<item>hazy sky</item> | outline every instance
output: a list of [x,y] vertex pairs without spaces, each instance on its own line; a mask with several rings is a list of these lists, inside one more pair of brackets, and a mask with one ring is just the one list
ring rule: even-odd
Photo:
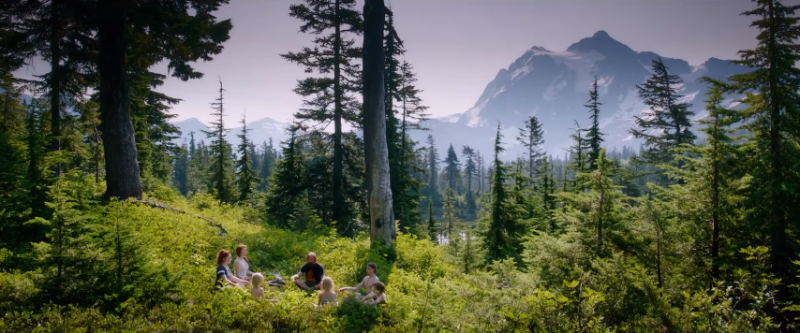
[[[711,57],[734,59],[737,51],[754,46],[756,31],[748,26],[752,19],[738,14],[753,7],[748,0],[682,0],[665,1],[643,0],[542,1],[536,0],[501,1],[493,0],[386,0],[394,11],[396,28],[407,49],[406,58],[416,69],[423,98],[434,117],[464,112],[474,104],[482,91],[500,69],[506,67],[533,45],[556,51],[564,50],[570,45],[601,30],[638,51],[653,51],[663,56],[681,58],[696,66]],[[298,33],[300,21],[288,16],[288,8],[292,1],[278,0],[233,0],[218,12],[218,18],[232,18],[234,28],[223,52],[210,62],[196,64],[196,68],[206,74],[203,79],[184,82],[171,77],[160,90],[183,101],[173,109],[179,120],[196,117],[208,124],[211,117],[209,105],[217,96],[219,75],[224,83],[228,124],[235,126],[246,108],[249,121],[268,117],[287,122],[301,104],[301,99],[292,92],[297,80],[306,76],[302,68],[282,59],[279,54],[309,46],[310,36]],[[23,76],[48,70],[45,65],[22,69]],[[159,71],[166,71],[166,65],[159,67]]]

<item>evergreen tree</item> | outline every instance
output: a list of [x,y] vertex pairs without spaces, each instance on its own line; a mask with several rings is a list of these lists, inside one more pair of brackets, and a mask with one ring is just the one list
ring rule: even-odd
[[[575,120],[575,127],[574,132],[571,136],[575,143],[574,145],[570,147],[570,154],[572,157],[572,161],[570,161],[568,166],[576,175],[585,172],[585,169],[587,161],[587,156],[586,152],[590,149],[588,141],[584,138],[582,133],[587,130],[581,128],[579,124]],[[574,190],[579,191],[584,188],[579,184],[580,180],[576,177],[575,179]]]
[[448,239],[452,237],[452,232],[454,228],[456,221],[456,216],[455,207],[456,203],[455,192],[452,188],[446,188],[444,195],[443,206],[442,229],[442,234],[447,235]]
[[438,188],[437,184],[438,178],[438,152],[435,146],[435,142],[432,135],[428,135],[427,139],[428,149],[428,154],[427,158],[428,166],[428,173],[429,177],[428,182],[428,194],[429,200],[433,200],[435,201],[438,196]]
[[239,192],[239,201],[242,202],[247,200],[252,195],[259,180],[256,176],[256,171],[252,167],[253,158],[251,153],[254,146],[250,141],[248,137],[248,129],[246,123],[246,116],[244,114],[241,122],[243,126],[241,134],[237,135],[241,141],[238,147],[239,159],[236,164],[237,176],[237,181]]
[[305,173],[302,156],[297,146],[297,135],[298,127],[294,126],[289,128],[290,134],[290,138],[283,149],[283,158],[277,161],[276,170],[270,181],[270,185],[266,200],[267,210],[272,223],[282,227],[288,227],[292,225],[292,217],[303,193],[305,188]]
[[591,171],[598,169],[597,168],[596,161],[599,156],[602,142],[604,141],[602,137],[603,133],[599,131],[599,112],[600,114],[599,106],[603,104],[599,102],[598,85],[597,78],[595,77],[590,94],[590,98],[588,102],[585,106],[589,109],[590,117],[592,123],[591,127],[587,130],[586,140],[589,149],[587,162]]
[[180,153],[180,157],[176,160],[173,175],[173,180],[180,193],[185,196],[188,194],[188,180],[189,158],[189,154],[187,146],[184,144],[181,148]]
[[43,117],[42,117],[44,105],[42,100],[35,99],[28,105],[26,125],[26,140],[28,151],[28,168],[26,178],[27,187],[29,191],[29,201],[33,216],[44,216],[45,210],[45,202],[47,198],[47,184],[46,179],[43,173],[45,153],[44,148],[45,147],[43,134],[45,126]]
[[660,58],[652,62],[653,75],[642,85],[637,85],[638,93],[643,102],[649,108],[640,116],[634,116],[638,128],[630,129],[635,138],[644,138],[646,150],[642,152],[642,159],[636,162],[645,162],[653,166],[673,161],[671,149],[684,144],[694,144],[695,134],[690,129],[690,118],[695,113],[689,110],[690,104],[679,101],[683,96],[679,94],[679,89],[683,83],[680,77],[670,73]]
[[527,148],[528,162],[528,177],[532,180],[536,179],[535,174],[539,167],[539,163],[544,156],[544,152],[542,151],[541,147],[544,142],[543,135],[544,132],[541,124],[536,116],[530,116],[525,123],[525,127],[519,129],[519,135],[517,139],[523,147]]
[[797,237],[790,236],[798,227],[800,216],[800,178],[796,171],[800,161],[800,148],[796,145],[800,138],[800,95],[796,92],[800,82],[800,70],[795,65],[800,59],[797,42],[800,20],[795,14],[800,7],[796,5],[788,6],[777,0],[757,0],[755,9],[742,13],[756,18],[751,25],[759,30],[757,46],[753,49],[740,51],[741,59],[736,62],[752,69],[751,73],[735,75],[729,78],[739,92],[748,92],[741,101],[748,107],[739,113],[745,121],[742,129],[751,132],[752,136],[745,146],[750,153],[748,168],[753,177],[754,184],[758,184],[751,195],[752,219],[765,229],[762,234],[768,239],[773,273],[782,280],[777,296],[779,301],[786,302],[790,294],[788,286],[797,282],[797,267],[791,263],[797,259]]
[[542,164],[541,174],[539,182],[539,193],[541,197],[542,209],[544,214],[544,218],[547,223],[549,232],[554,234],[557,230],[557,226],[554,217],[554,211],[556,207],[556,199],[554,195],[556,186],[553,174],[553,166],[552,159],[546,160]]
[[444,175],[448,183],[448,187],[458,191],[458,185],[461,172],[460,169],[460,164],[456,153],[451,143],[448,149],[447,156],[445,160],[445,166]]
[[517,207],[511,198],[507,194],[505,185],[506,181],[506,168],[500,158],[500,153],[505,150],[502,146],[502,137],[500,124],[498,128],[495,144],[494,171],[492,183],[492,188],[491,211],[483,231],[484,244],[483,245],[486,250],[486,260],[489,262],[500,259],[511,258],[518,258],[522,250],[519,246],[523,232],[521,225],[518,221]]
[[266,191],[269,185],[269,180],[272,174],[274,167],[276,159],[276,155],[272,140],[272,138],[269,139],[269,144],[265,141],[261,147],[263,153],[262,158],[261,168],[259,172],[259,178],[263,180],[259,185],[257,189],[261,191]]
[[343,225],[353,217],[352,207],[346,203],[344,173],[345,160],[342,126],[345,121],[355,125],[359,123],[358,117],[359,105],[353,94],[358,93],[360,76],[358,66],[354,60],[361,56],[361,49],[355,46],[355,41],[347,36],[360,34],[363,24],[361,17],[355,9],[356,0],[304,0],[304,4],[290,5],[290,16],[297,18],[304,22],[299,32],[312,34],[316,36],[313,41],[317,46],[313,48],[306,47],[301,52],[290,52],[281,56],[289,61],[305,67],[307,72],[316,71],[325,77],[318,78],[310,77],[299,81],[295,92],[307,99],[303,102],[307,106],[295,115],[299,119],[324,123],[333,121],[334,126],[333,139],[332,178],[333,220]]
[[427,226],[428,232],[432,241],[437,241],[437,232],[433,215],[433,200],[429,199],[428,202],[428,217]]
[[218,119],[211,123],[211,131],[202,131],[212,140],[210,148],[210,154],[214,156],[211,165],[211,170],[210,189],[216,190],[216,196],[218,200],[226,203],[230,203],[234,200],[230,175],[232,171],[231,150],[230,144],[225,140],[224,136],[228,130],[224,125],[224,102],[223,94],[224,90],[220,79],[219,97],[215,100],[218,102],[211,103],[213,112],[210,114]]
[[[229,32],[232,27],[230,20],[217,21],[213,14],[224,1],[214,0],[201,3],[181,4],[154,2],[126,2],[121,4],[104,1],[97,2],[97,7],[80,13],[102,13],[96,19],[97,53],[97,66],[99,77],[99,95],[106,169],[107,197],[130,198],[142,199],[142,187],[135,139],[135,132],[131,119],[131,102],[144,95],[131,95],[131,84],[137,84],[128,79],[128,73],[147,76],[146,68],[166,60],[172,76],[185,80],[202,77],[202,73],[195,71],[189,63],[199,59],[210,60],[213,55],[219,54],[222,50],[221,44],[229,38]],[[94,2],[74,2],[82,4],[94,4]],[[145,84],[158,84],[151,82]]]

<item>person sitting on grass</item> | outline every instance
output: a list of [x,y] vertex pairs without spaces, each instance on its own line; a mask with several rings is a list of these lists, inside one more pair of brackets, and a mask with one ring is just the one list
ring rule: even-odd
[[[322,265],[317,262],[317,255],[313,252],[309,252],[307,256],[307,263],[303,265],[299,272],[291,277],[295,282],[298,287],[304,290],[312,290],[320,288],[319,284],[324,277],[324,269]],[[305,275],[305,281],[301,280],[301,275]]]
[[249,280],[255,272],[250,271],[250,264],[247,255],[248,251],[247,246],[242,244],[236,247],[237,258],[234,262],[234,275],[238,278],[244,280]]
[[382,304],[388,302],[388,297],[385,292],[385,285],[381,282],[377,282],[374,286],[374,291],[363,298],[362,301],[365,304],[371,304],[373,305],[378,304]]
[[337,295],[334,290],[335,286],[332,278],[327,276],[322,279],[321,286],[321,292],[319,296],[318,303],[321,306],[329,304],[336,304]]
[[261,300],[265,299],[264,289],[261,287],[264,281],[264,277],[261,273],[256,273],[252,275],[251,280],[252,287],[251,291],[251,295],[256,299],[261,299]]
[[231,274],[228,265],[231,261],[231,253],[228,251],[223,249],[218,252],[216,260],[218,266],[216,272],[216,281],[215,286],[217,291],[221,291],[226,285],[231,285],[239,287],[243,287],[249,284],[249,282],[245,280],[240,279]]
[[378,282],[380,282],[377,276],[377,266],[375,263],[371,262],[367,264],[366,271],[367,274],[357,286],[353,287],[343,287],[339,289],[339,293],[346,290],[359,292],[362,288],[366,288],[366,293],[356,293],[357,298],[362,298],[367,295],[373,292],[374,285]]

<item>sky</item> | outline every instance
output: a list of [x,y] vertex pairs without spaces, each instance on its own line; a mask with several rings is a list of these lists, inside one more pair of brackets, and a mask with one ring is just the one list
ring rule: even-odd
[[[396,29],[407,50],[405,57],[415,68],[422,97],[434,118],[463,112],[470,108],[500,69],[508,66],[532,46],[541,46],[553,51],[563,51],[570,45],[601,30],[637,51],[653,51],[663,56],[687,60],[692,65],[700,65],[710,57],[736,59],[738,50],[754,47],[757,31],[749,26],[752,19],[738,14],[753,7],[749,0],[552,0],[386,0],[393,10]],[[281,58],[280,54],[310,46],[311,35],[298,33],[300,21],[288,15],[289,5],[298,1],[276,0],[232,0],[217,13],[219,19],[232,19],[231,37],[224,45],[224,50],[211,61],[194,64],[195,68],[206,75],[202,78],[185,82],[173,77],[158,90],[183,101],[173,108],[177,121],[195,117],[206,123],[211,121],[210,103],[217,98],[220,78],[224,86],[228,124],[237,125],[246,110],[248,122],[267,117],[288,123],[303,101],[292,91],[298,79],[309,76],[302,68]],[[28,77],[48,71],[48,66],[40,63],[20,70],[17,74]],[[166,64],[161,64],[153,71],[166,73]],[[359,0],[358,10],[364,5]]]

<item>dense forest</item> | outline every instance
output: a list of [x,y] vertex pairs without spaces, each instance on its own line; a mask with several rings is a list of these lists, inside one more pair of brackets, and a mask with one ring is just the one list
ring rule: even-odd
[[[432,131],[424,143],[410,140],[411,131],[431,131],[422,125],[429,115],[412,65],[404,57],[403,31],[395,29],[392,11],[380,0],[367,0],[360,9],[355,0],[306,0],[287,6],[287,12],[312,42],[299,50],[274,50],[291,66],[301,66],[309,76],[297,81],[294,92],[304,99],[284,142],[251,142],[244,114],[237,142],[229,142],[224,73],[219,73],[219,90],[208,92],[209,112],[215,119],[208,132],[188,133],[190,141],[178,147],[171,106],[182,101],[158,91],[168,76],[151,71],[157,63],[167,62],[170,75],[185,81],[205,76],[191,66],[221,53],[236,23],[214,17],[227,0],[183,1],[14,0],[0,2],[0,102],[3,112],[0,134],[0,332],[296,332],[796,332],[800,302],[800,74],[800,21],[794,12],[800,8],[777,0],[754,0],[747,15],[759,33],[754,49],[740,51],[736,62],[752,70],[723,80],[704,79],[710,88],[703,106],[682,102],[682,82],[660,58],[652,62],[652,76],[636,88],[647,109],[629,132],[643,143],[640,147],[605,147],[600,121],[606,111],[599,99],[597,78],[586,91],[587,124],[555,130],[535,116],[520,124],[499,124],[493,151],[480,152],[466,145],[438,147]],[[213,292],[215,256],[220,249],[231,250],[246,243],[252,267],[276,276],[294,274],[313,250],[338,287],[357,285],[368,262],[374,262],[391,301],[379,306],[365,305],[342,293],[337,306],[316,306],[316,294],[291,287],[264,287],[268,301],[254,299],[246,287]],[[572,132],[573,145],[560,157],[542,150],[544,129]],[[35,58],[49,63],[49,72],[32,80],[13,76]],[[521,157],[502,153],[511,141],[526,147]],[[518,127],[518,137],[503,137],[500,126]],[[727,109],[731,96],[743,96],[737,109]],[[697,133],[690,130],[700,112],[706,112]]]

